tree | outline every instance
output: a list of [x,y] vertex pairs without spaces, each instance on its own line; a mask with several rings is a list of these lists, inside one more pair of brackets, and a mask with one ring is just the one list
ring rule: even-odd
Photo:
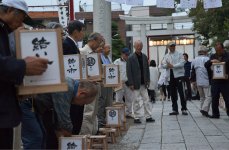
[[121,39],[120,34],[118,32],[118,26],[116,22],[112,22],[112,59],[114,60],[120,57],[121,53],[121,51],[120,53],[121,49],[125,47],[125,46],[122,40]]
[[214,44],[215,41],[219,41],[222,42],[227,39],[228,39],[229,25],[229,0],[222,0],[223,6],[219,8],[214,8],[206,10],[204,10],[203,6],[203,2],[202,2],[198,0],[197,6],[198,7],[190,10],[189,16],[194,18],[193,23],[194,21],[194,27],[193,29],[199,34],[205,38],[203,40],[209,41],[209,39],[212,39]]

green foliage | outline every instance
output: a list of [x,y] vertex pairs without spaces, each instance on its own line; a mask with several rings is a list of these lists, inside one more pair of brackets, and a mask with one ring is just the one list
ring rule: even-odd
[[120,57],[121,53],[120,50],[125,47],[124,43],[121,39],[120,34],[118,32],[118,26],[116,22],[112,22],[112,59],[114,60]]
[[228,39],[229,25],[229,1],[227,0],[222,0],[223,6],[219,8],[211,8],[213,9],[204,10],[203,6],[203,2],[198,1],[197,8],[191,9],[189,16],[194,18],[193,23],[194,21],[194,29],[196,32],[204,37],[203,41],[204,40],[208,41],[209,39],[213,39],[213,44],[215,41],[219,41],[222,42],[227,39]]

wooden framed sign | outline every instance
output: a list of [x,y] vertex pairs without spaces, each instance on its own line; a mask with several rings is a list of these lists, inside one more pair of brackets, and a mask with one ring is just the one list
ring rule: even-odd
[[84,143],[85,141],[83,137],[60,137],[59,140],[59,150],[82,150],[86,149],[85,147],[85,143]]
[[120,81],[119,66],[120,65],[109,64],[111,65],[104,65],[104,70],[103,68],[104,76],[104,83],[103,81],[104,87],[116,87],[120,86],[121,82]]
[[44,58],[48,58],[49,62],[47,70],[41,75],[33,76],[25,76],[23,83],[18,89],[18,95],[28,95],[41,93],[58,92],[63,91],[67,91],[67,85],[65,82],[63,60],[61,32],[60,30],[46,29],[41,30],[17,30],[16,35],[16,52],[17,58],[22,59],[26,58],[28,56],[34,56]]
[[98,53],[91,53],[93,54],[88,54],[87,57],[87,67],[88,75],[88,79],[94,81],[100,81],[102,78],[102,74],[101,61]]
[[226,73],[226,67],[225,62],[220,62],[222,63],[214,63],[212,64],[213,68],[213,79],[227,79],[228,77],[228,75]]
[[64,55],[64,67],[65,77],[68,77],[73,79],[78,80],[82,78],[81,75],[82,75],[81,70],[82,66],[81,68],[81,60],[80,62],[81,58],[79,57],[82,57],[78,54],[73,54],[75,55]]
[[121,112],[120,107],[106,107],[106,125],[109,126],[116,126],[120,127],[122,123],[121,122],[121,114],[120,114]]
[[81,55],[80,60],[81,58],[81,80],[87,80],[88,78],[87,64],[87,59],[86,55]]

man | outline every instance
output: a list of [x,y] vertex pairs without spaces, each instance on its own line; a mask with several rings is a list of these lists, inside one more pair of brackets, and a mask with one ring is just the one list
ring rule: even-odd
[[[152,122],[156,121],[152,118],[152,105],[150,104],[147,89],[149,85],[150,79],[149,68],[147,56],[141,52],[143,47],[142,41],[138,40],[134,42],[135,53],[131,54],[128,59],[127,62],[127,73],[128,83],[131,90],[133,91],[134,95],[133,107],[134,119],[134,123],[141,123],[140,119],[141,117],[145,117],[146,118],[146,122]],[[144,112],[144,114],[141,113]]]
[[[79,134],[80,128],[81,128],[81,124],[80,124],[76,127],[74,127],[74,118],[77,120],[77,117],[83,115],[83,114],[71,114],[71,110],[72,104],[80,106],[91,103],[95,98],[97,94],[97,89],[96,85],[91,82],[85,81],[80,81],[67,78],[66,80],[68,84],[68,91],[66,92],[62,92],[46,94],[41,94],[36,96],[35,99],[35,107],[37,112],[42,116],[46,131],[46,149],[57,149],[58,147],[58,137],[63,136],[71,136],[73,132],[73,134]],[[51,124],[47,122],[52,122],[52,126]],[[52,118],[48,117],[52,115]],[[74,117],[75,118],[71,116],[74,115]]]
[[3,0],[0,4],[0,123],[0,149],[12,149],[13,137],[13,127],[15,127],[20,123],[21,119],[21,114],[17,99],[16,90],[15,86],[21,84],[25,75],[29,76],[34,75],[40,75],[45,72],[47,68],[48,61],[49,60],[35,57],[27,57],[24,59],[18,59],[14,58],[12,53],[10,52],[8,34],[9,34],[18,28],[22,26],[23,22],[25,22],[28,17],[28,9],[27,5],[24,0]]
[[120,67],[120,75],[122,83],[122,89],[120,89],[117,91],[116,92],[116,102],[121,102],[123,101],[123,97],[125,97],[125,102],[127,106],[126,112],[126,116],[128,117],[132,117],[132,97],[130,97],[134,94],[132,92],[128,86],[126,71],[126,62],[130,53],[130,52],[128,48],[123,48],[121,51],[121,57],[115,60],[114,63],[115,65],[119,65]]
[[209,59],[209,58],[207,55],[207,48],[203,46],[202,45],[199,49],[198,54],[199,54],[192,62],[192,68],[194,68],[196,77],[196,81],[197,87],[200,97],[201,104],[200,105],[200,111],[203,116],[207,117],[209,116],[208,114],[210,107],[211,102],[212,100],[211,98],[210,85],[208,72],[204,65]]
[[184,66],[185,72],[184,77],[184,81],[187,89],[187,93],[185,90],[185,93],[186,97],[185,95],[186,100],[189,100],[190,101],[192,97],[191,90],[190,78],[191,72],[190,74],[191,68],[191,63],[192,62],[188,61],[188,54],[186,53],[183,54],[185,62]]
[[80,54],[80,53],[77,42],[80,41],[82,41],[84,36],[84,24],[81,22],[76,20],[72,20],[74,21],[69,22],[68,27],[67,25],[68,33],[69,34],[63,42],[63,51],[64,55],[73,54]]
[[184,65],[185,61],[184,60],[183,55],[175,50],[176,45],[175,42],[171,42],[168,44],[169,52],[164,57],[163,61],[162,62],[162,67],[166,69],[166,70],[170,72],[170,78],[169,82],[171,93],[172,106],[172,110],[173,110],[169,115],[179,115],[177,102],[178,98],[177,91],[178,91],[180,96],[181,106],[182,115],[188,115],[187,111],[186,102],[185,98],[184,97],[183,87],[182,83],[184,74]]
[[[229,86],[229,78],[225,79],[212,79],[211,81],[211,85],[212,103],[212,116],[209,117],[218,119],[220,118],[219,107],[218,109],[219,103],[220,93],[222,94],[227,110],[227,114],[229,117],[229,96],[228,92]],[[218,42],[217,42],[215,46],[216,53],[211,55],[209,60],[205,63],[205,67],[206,67],[208,71],[212,72],[211,67],[213,63],[217,63],[224,62],[226,63],[226,73],[228,76],[229,72],[229,53],[224,50],[224,46],[222,43]]]
[[[98,100],[98,115],[97,113],[98,119],[98,126],[100,127],[104,127],[106,123],[106,109],[104,108],[112,106],[113,98],[113,89],[110,87],[105,87],[101,85],[101,94]],[[109,44],[105,44],[102,49],[101,56],[100,54],[101,62],[104,65],[112,64],[111,58],[109,57],[110,51],[111,48]]]
[[[98,130],[98,121],[96,116],[98,111],[98,100],[101,94],[101,88],[100,83],[97,84],[98,92],[98,93],[95,99],[91,104],[85,105],[84,110],[83,120],[82,127],[80,133],[80,134],[84,135],[89,134],[96,134]],[[80,53],[86,55],[92,53],[97,53],[96,51],[99,47],[104,41],[103,37],[99,33],[95,32],[93,33],[91,33],[88,38],[88,42],[81,50],[80,48]]]
[[91,54],[89,53],[94,53],[98,52],[96,51],[104,41],[104,40],[101,34],[97,33],[98,32],[94,32],[89,35],[87,44],[82,48],[80,49],[80,53],[84,55]]

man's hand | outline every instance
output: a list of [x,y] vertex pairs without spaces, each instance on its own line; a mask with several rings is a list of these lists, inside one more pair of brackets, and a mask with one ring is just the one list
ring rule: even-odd
[[56,135],[58,138],[61,137],[71,137],[72,135],[72,133],[64,129],[58,129],[60,130],[56,130]]
[[212,63],[220,63],[220,61],[216,59],[211,60]]
[[167,63],[167,67],[170,69],[174,68],[173,67],[173,65],[168,62]]
[[49,59],[37,58],[39,57],[34,57],[28,56],[30,57],[27,57],[24,59],[26,64],[26,71],[25,75],[31,76],[35,75],[39,75],[43,74],[46,70],[48,66],[49,61],[47,60]]

